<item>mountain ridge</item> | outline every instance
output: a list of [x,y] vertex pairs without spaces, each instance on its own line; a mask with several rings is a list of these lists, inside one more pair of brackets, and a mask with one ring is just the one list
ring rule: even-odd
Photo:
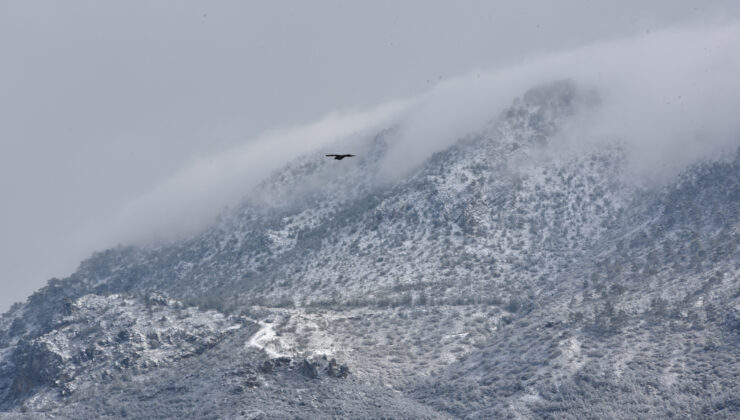
[[[662,187],[637,184],[631,176],[627,154],[619,144],[594,144],[560,151],[561,128],[581,110],[599,106],[598,95],[564,79],[531,89],[486,125],[433,156],[407,176],[390,182],[384,175],[384,159],[401,127],[390,128],[354,144],[358,157],[342,163],[320,159],[322,151],[302,157],[267,179],[239,206],[226,212],[204,232],[182,241],[151,247],[121,247],[94,254],[68,279],[55,280],[0,318],[0,369],[11,382],[0,400],[0,409],[69,413],[72,407],[90,407],[94,388],[65,390],[71,382],[43,379],[63,374],[68,358],[47,363],[56,373],[37,378],[31,363],[7,355],[24,353],[25,343],[83,328],[64,326],[64,314],[84,300],[111,299],[109,312],[123,301],[143,312],[152,296],[162,296],[182,332],[193,328],[186,319],[222,319],[221,312],[250,326],[192,357],[195,365],[223,357],[226,370],[247,360],[254,388],[244,387],[227,398],[259,395],[253,407],[267,417],[285,417],[310,407],[291,407],[291,387],[303,387],[304,374],[333,358],[348,368],[347,384],[334,386],[336,378],[317,379],[308,387],[315,398],[328,398],[344,385],[386,402],[382,407],[363,399],[343,414],[336,404],[316,400],[310,411],[319,416],[466,417],[638,417],[687,414],[732,417],[740,408],[731,391],[737,379],[739,307],[737,238],[740,227],[740,148],[733,160],[699,162]],[[114,409],[149,410],[154,402],[130,402],[126,396],[137,392],[131,383],[121,379],[116,392],[122,399]],[[182,387],[220,396],[224,385],[193,377]],[[257,368],[276,355],[291,360],[275,378]],[[155,379],[156,366],[131,374],[145,376],[152,391],[166,386]],[[118,343],[106,355],[106,363],[122,363],[125,345]],[[178,402],[171,407],[182,413],[194,412],[194,405]],[[115,328],[99,325],[93,334],[115,336]],[[237,415],[226,407],[212,407],[216,417]],[[266,408],[274,403],[286,410],[283,414]],[[261,348],[242,347],[257,339]],[[52,398],[49,389],[60,389],[61,395]],[[264,389],[280,385],[274,396]],[[708,383],[720,391],[708,394]],[[710,366],[709,374],[695,366]]]

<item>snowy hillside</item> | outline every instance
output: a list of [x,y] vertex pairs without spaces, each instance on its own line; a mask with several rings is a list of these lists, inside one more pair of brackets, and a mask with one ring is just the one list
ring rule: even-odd
[[298,158],[248,193],[241,205],[222,214],[208,229],[186,240],[150,247],[122,247],[95,253],[69,278],[55,280],[0,318],[0,410],[96,415],[212,415],[222,417],[324,417],[479,418],[516,417],[583,418],[692,416],[730,418],[740,415],[737,393],[740,361],[740,153],[722,160],[697,162],[666,183],[638,182],[621,143],[585,142],[574,148],[562,128],[586,110],[600,107],[598,94],[568,81],[556,81],[528,90],[506,110],[406,175],[388,178],[384,162],[404,126],[391,127],[371,137],[341,144],[359,156],[339,162],[323,158],[324,150]]

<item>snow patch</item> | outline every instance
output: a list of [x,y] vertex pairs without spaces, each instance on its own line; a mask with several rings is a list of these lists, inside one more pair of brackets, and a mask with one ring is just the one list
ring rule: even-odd
[[264,351],[271,357],[275,358],[288,355],[282,352],[284,346],[280,339],[277,337],[272,324],[261,321],[257,321],[261,328],[258,330],[246,344],[247,347],[254,347]]

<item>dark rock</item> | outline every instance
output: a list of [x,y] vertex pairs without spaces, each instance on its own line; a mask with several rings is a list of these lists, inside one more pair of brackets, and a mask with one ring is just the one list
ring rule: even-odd
[[16,336],[21,335],[26,332],[26,322],[21,318],[15,318],[12,323],[9,332],[9,336],[12,337]]
[[276,366],[273,360],[268,360],[260,364],[259,368],[258,368],[260,372],[267,374],[271,374],[273,373]]
[[331,359],[326,369],[326,372],[328,376],[336,378],[346,378],[349,374],[349,368],[345,365],[339,365],[335,359]]
[[116,336],[116,341],[120,343],[129,341],[131,339],[131,335],[129,331],[124,329],[119,332]]
[[299,373],[308,378],[314,379],[318,378],[319,374],[319,364],[314,361],[310,361],[304,358],[298,370]]
[[63,302],[62,309],[62,315],[67,316],[67,315],[71,315],[75,308],[74,303],[72,300],[66,300]]
[[122,359],[118,364],[119,367],[125,369],[129,368],[131,366],[131,362],[130,358],[126,357],[127,358]]
[[273,373],[276,367],[284,367],[289,366],[292,362],[291,358],[283,356],[279,357],[273,358],[262,363],[258,368],[259,371],[263,373]]
[[87,345],[87,347],[72,358],[72,362],[77,365],[80,365],[85,362],[95,360],[96,356],[102,355],[102,352],[96,348],[94,344]]
[[61,376],[64,365],[61,356],[48,349],[46,343],[23,343],[19,345],[11,358],[16,368],[14,374],[10,391],[10,396],[15,397],[25,394],[37,385],[56,385],[55,381]]

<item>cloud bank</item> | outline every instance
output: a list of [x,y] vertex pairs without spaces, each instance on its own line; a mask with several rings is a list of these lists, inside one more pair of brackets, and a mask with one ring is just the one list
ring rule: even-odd
[[[140,243],[165,241],[197,232],[214,219],[225,207],[234,206],[263,179],[286,163],[300,156],[346,139],[372,135],[377,128],[397,123],[412,101],[406,100],[387,103],[367,111],[347,113],[333,113],[314,123],[304,126],[271,131],[226,152],[200,159],[157,186],[148,193],[129,203],[117,214],[116,219],[103,228],[104,236],[113,237],[120,243]],[[97,227],[88,232],[89,241],[93,241],[100,236],[101,228]]]
[[[597,90],[601,100],[599,106],[574,119],[564,130],[557,147],[575,149],[616,141],[624,144],[636,171],[649,179],[664,179],[697,159],[733,152],[740,142],[740,120],[735,116],[740,103],[740,24],[735,23],[714,27],[676,28],[627,39],[591,45],[530,60],[519,65],[490,72],[480,71],[442,83],[423,95],[382,105],[369,111],[354,113],[335,113],[311,125],[271,132],[227,152],[198,161],[124,208],[104,236],[123,242],[141,243],[196,232],[212,221],[224,207],[236,204],[260,181],[292,159],[356,135],[371,135],[393,124],[401,128],[393,140],[382,171],[391,179],[408,174],[432,154],[447,147],[465,135],[482,128],[529,88],[558,79],[571,79],[581,86]],[[100,228],[89,235],[99,237]]]
[[619,141],[626,146],[635,170],[645,176],[664,179],[695,160],[733,151],[740,142],[740,120],[734,115],[740,104],[740,29],[740,25],[735,23],[718,27],[698,27],[667,30],[628,39],[592,45],[535,59],[517,66],[488,73],[478,72],[440,85],[416,102],[415,108],[404,122],[402,134],[386,163],[387,173],[399,175],[418,165],[432,153],[442,149],[466,134],[475,131],[510,105],[514,99],[536,85],[560,79],[571,79],[582,87],[595,90],[601,98],[601,105],[574,119],[562,135],[563,147],[587,146],[604,142]]

